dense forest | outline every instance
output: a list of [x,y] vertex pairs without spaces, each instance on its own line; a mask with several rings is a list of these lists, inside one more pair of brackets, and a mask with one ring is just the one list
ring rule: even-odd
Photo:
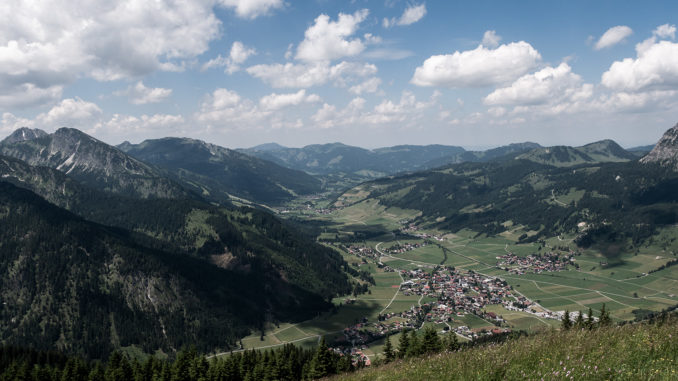
[[[193,344],[201,351],[233,348],[237,339],[252,329],[258,329],[267,321],[306,319],[329,307],[325,299],[336,293],[352,291],[340,268],[332,276],[314,277],[312,271],[295,270],[304,266],[317,267],[319,271],[329,266],[327,249],[319,245],[303,246],[306,242],[282,227],[279,221],[255,211],[241,217],[269,231],[276,239],[277,248],[257,247],[255,242],[243,246],[238,268],[218,267],[198,255],[158,250],[147,243],[157,242],[147,236],[90,222],[53,205],[31,192],[0,181],[0,268],[6,269],[0,279],[2,306],[0,310],[0,334],[3,342],[34,347],[45,350],[57,349],[91,358],[103,358],[114,349],[134,345],[149,353],[159,350],[169,353],[185,345]],[[222,224],[215,223],[219,245],[243,238],[239,231],[233,231],[224,219]],[[253,257],[245,247],[264,254]],[[280,274],[289,274],[294,283],[284,280]],[[284,254],[297,255],[288,259]],[[334,264],[341,266],[340,258]]]

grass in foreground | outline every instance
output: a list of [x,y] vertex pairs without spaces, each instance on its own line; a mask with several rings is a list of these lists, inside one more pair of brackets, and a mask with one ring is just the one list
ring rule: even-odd
[[491,344],[450,353],[437,354],[427,358],[414,358],[339,376],[340,380],[500,380],[508,379],[553,380],[596,380],[600,379],[639,380],[678,380],[678,317],[674,315],[659,323],[630,324],[587,330],[551,331],[498,344]]

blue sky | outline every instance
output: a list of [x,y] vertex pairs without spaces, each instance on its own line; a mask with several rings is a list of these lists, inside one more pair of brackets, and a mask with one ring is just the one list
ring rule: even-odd
[[627,2],[453,1],[210,0],[198,1],[40,1],[9,0],[0,10],[4,23],[0,28],[0,137],[23,125],[52,131],[62,126],[77,127],[111,144],[170,136],[194,137],[235,149],[273,141],[291,147],[338,141],[370,148],[400,144],[444,144],[483,148],[524,141],[575,146],[610,137],[626,147],[655,143],[664,131],[678,122],[678,46],[675,27],[678,4],[674,1]]

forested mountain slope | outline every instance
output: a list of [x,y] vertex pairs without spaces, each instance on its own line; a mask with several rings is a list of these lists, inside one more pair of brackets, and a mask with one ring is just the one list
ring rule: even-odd
[[276,203],[289,200],[297,195],[320,192],[320,181],[304,172],[287,168],[265,160],[198,140],[183,138],[164,138],[145,141],[139,144],[124,143],[118,146],[121,150],[142,161],[167,169],[174,177],[205,197],[219,201],[228,200],[231,194],[257,202]]
[[236,339],[267,319],[290,319],[326,307],[321,297],[287,283],[268,269],[252,263],[248,272],[223,269],[196,258],[146,248],[137,243],[134,236],[120,229],[113,229],[89,222],[49,203],[33,193],[5,182],[0,182],[0,275],[1,304],[0,337],[3,344],[16,344],[42,349],[57,349],[94,358],[105,356],[114,348],[135,345],[150,353],[159,349],[168,352],[186,345],[197,345],[202,351],[232,347]]

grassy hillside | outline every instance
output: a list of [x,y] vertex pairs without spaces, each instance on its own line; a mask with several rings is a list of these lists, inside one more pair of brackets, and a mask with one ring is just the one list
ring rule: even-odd
[[441,380],[572,379],[666,380],[678,378],[678,320],[675,315],[662,322],[633,324],[590,330],[550,331],[497,344],[491,344],[451,353],[444,353],[425,358],[415,358],[336,377],[341,380]]

